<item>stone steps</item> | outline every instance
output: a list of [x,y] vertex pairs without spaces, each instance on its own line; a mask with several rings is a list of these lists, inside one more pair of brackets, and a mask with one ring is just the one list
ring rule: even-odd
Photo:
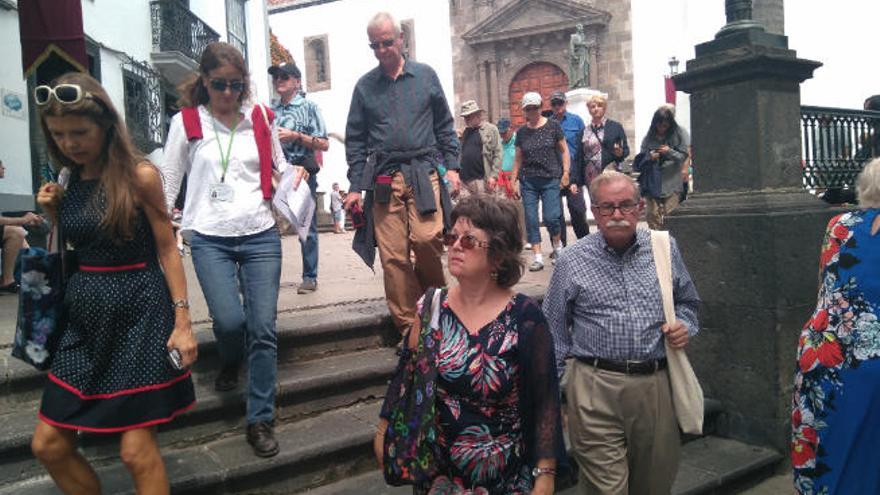
[[[279,365],[276,404],[277,423],[281,425],[297,421],[318,413],[381,397],[384,393],[388,377],[392,374],[398,360],[395,352],[387,347],[331,356],[321,359]],[[192,411],[160,428],[160,442],[163,447],[195,445],[211,441],[222,436],[232,436],[239,439],[243,451],[252,456],[250,447],[243,441],[244,413],[244,397],[242,391],[219,393],[213,390],[213,373],[194,373],[198,403]],[[42,469],[30,454],[29,444],[36,418],[37,402],[29,402],[0,418],[0,487],[43,473]],[[117,435],[91,435],[82,435],[82,447],[88,458],[94,463],[117,463]],[[241,379],[239,389],[243,388],[245,380]]]
[[[369,452],[379,405],[377,400],[326,412],[316,416],[278,426],[275,431],[282,449],[278,455],[267,460],[255,457],[241,435],[229,435],[203,443],[179,448],[164,448],[163,453],[173,493],[179,494],[270,493],[295,493],[367,469],[373,461],[364,454]],[[134,493],[130,478],[125,468],[118,461],[96,467],[104,493],[123,494]],[[33,495],[55,493],[54,485],[46,474],[0,488],[0,495]]]
[[[737,493],[745,487],[771,476],[782,458],[780,454],[770,449],[748,445],[737,441],[709,436],[688,442],[683,446],[680,467],[672,493],[674,495],[707,495]],[[397,495],[412,494],[410,487],[393,487],[386,485],[381,471],[374,469],[356,476],[302,492],[311,495],[378,495],[382,494]],[[557,495],[576,495],[580,493],[576,486],[557,486]]]

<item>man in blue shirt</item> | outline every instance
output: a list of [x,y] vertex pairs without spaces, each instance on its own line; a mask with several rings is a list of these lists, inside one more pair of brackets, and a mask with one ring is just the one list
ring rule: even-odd
[[[326,151],[329,146],[325,125],[318,106],[313,102],[306,99],[302,91],[301,72],[293,62],[270,67],[268,71],[272,78],[274,88],[280,98],[273,102],[272,107],[275,113],[279,131],[279,136],[286,159],[292,164],[303,166],[309,174],[307,181],[314,198],[317,198],[317,174],[321,168],[315,158],[315,151]],[[302,281],[297,292],[303,294],[314,292],[317,288],[318,250],[317,207],[310,225],[308,236],[305,241],[300,240],[303,265]]]
[[[567,111],[567,98],[564,92],[556,91],[551,95],[550,99],[553,116],[561,125],[568,147],[570,162],[574,167],[578,162],[576,158],[585,127],[583,120],[578,116]],[[572,188],[566,188],[561,190],[560,198],[565,197],[567,203],[572,225],[575,235],[579,239],[589,234],[589,228],[586,217],[586,206],[582,189],[575,187],[573,193]],[[561,233],[561,240],[564,247],[567,243],[566,229],[562,228]],[[564,226],[564,213],[562,218]]]

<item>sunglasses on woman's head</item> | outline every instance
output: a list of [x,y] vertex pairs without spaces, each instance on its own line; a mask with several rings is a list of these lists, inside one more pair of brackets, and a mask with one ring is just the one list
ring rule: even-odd
[[74,104],[79,102],[84,98],[94,98],[91,94],[83,90],[78,84],[57,84],[54,88],[47,85],[43,85],[37,86],[34,90],[35,103],[40,106],[47,105],[52,97],[61,104]]
[[489,242],[479,240],[471,234],[467,234],[460,236],[454,233],[448,233],[444,235],[443,240],[444,244],[448,247],[452,247],[460,239],[462,248],[469,250],[476,247],[487,248],[489,247]]
[[373,50],[377,50],[380,46],[385,48],[389,48],[395,43],[395,39],[389,39],[376,42],[370,42],[369,47]]
[[209,83],[211,89],[221,92],[225,91],[228,88],[230,88],[232,92],[242,92],[244,89],[244,82],[240,80],[229,80],[216,78],[210,80]]

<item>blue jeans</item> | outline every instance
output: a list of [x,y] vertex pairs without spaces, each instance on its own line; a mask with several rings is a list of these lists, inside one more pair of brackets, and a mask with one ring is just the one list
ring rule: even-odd
[[537,244],[541,243],[540,228],[540,223],[538,219],[538,201],[541,202],[543,222],[551,238],[555,237],[560,235],[560,220],[561,214],[560,191],[560,182],[558,178],[529,177],[520,177],[520,192],[523,202],[527,241],[532,244]]
[[218,237],[194,233],[191,240],[191,251],[195,270],[213,320],[213,328],[221,361],[225,365],[243,362],[246,350],[248,372],[247,413],[247,424],[273,420],[277,365],[277,340],[275,328],[281,269],[281,245],[278,230],[274,227],[260,233],[238,237]]
[[[302,278],[304,281],[308,279],[317,280],[318,260],[318,245],[317,212],[318,208],[317,204],[310,224],[308,236],[305,241],[300,241],[302,257],[303,269]],[[308,182],[313,198],[317,202],[317,183],[316,174],[309,174]]]

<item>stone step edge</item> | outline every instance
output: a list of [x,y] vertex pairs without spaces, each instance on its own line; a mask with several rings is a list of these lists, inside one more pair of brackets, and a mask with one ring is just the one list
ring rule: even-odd
[[[334,454],[351,449],[362,449],[367,454],[374,434],[375,419],[378,415],[380,404],[375,402],[326,412],[314,417],[276,429],[276,436],[281,446],[281,452],[275,457],[264,459],[254,456],[243,435],[220,439],[207,444],[179,449],[165,449],[163,454],[173,493],[207,493],[208,489],[221,493],[225,492],[224,487],[233,482],[238,486],[251,480],[277,476],[278,472],[305,474],[296,467],[308,464],[312,461],[333,458]],[[96,468],[104,493],[127,494],[134,493],[127,472],[120,462]],[[53,483],[46,475],[0,488],[0,495],[33,495],[52,492]]]
[[[372,333],[393,335],[394,330],[391,324],[391,318],[384,303],[371,303],[355,303],[354,309],[362,313],[353,314],[349,311],[331,311],[326,307],[298,312],[279,312],[277,330],[279,349],[284,344],[301,340],[331,340],[335,338],[352,339]],[[0,390],[13,394],[20,391],[31,390],[42,387],[46,372],[37,370],[31,366],[9,355],[7,350],[3,350],[6,354],[0,361]],[[216,345],[210,322],[195,325],[194,330],[199,346],[200,356],[207,359],[216,354]]]
[[[745,480],[753,481],[750,477],[776,465],[783,459],[782,455],[772,449],[753,446],[733,440],[709,436],[693,442],[688,442],[682,446],[682,462],[672,495],[705,495],[715,493],[725,493]],[[411,487],[394,487],[387,485],[381,472],[377,470],[371,470],[320,487],[307,489],[300,492],[310,495],[371,495],[378,494],[401,495],[411,493]],[[701,453],[707,446],[714,451],[722,452],[734,444],[740,449],[754,450],[755,455],[748,458],[747,462],[735,468],[722,471],[713,470],[710,466],[702,465],[698,462],[706,457]],[[578,493],[575,487],[565,484],[556,486],[557,493],[561,495],[573,495]],[[698,481],[689,483],[682,476],[697,475]],[[570,459],[573,466],[575,461]]]
[[[384,385],[393,373],[398,359],[392,350],[383,348],[377,350],[365,351],[326,358],[329,363],[308,363],[304,366],[297,363],[279,367],[278,380],[276,388],[276,403],[281,408],[290,405],[295,398],[326,390],[330,392],[326,398],[340,391],[349,391],[353,386],[362,385],[366,391],[368,384]],[[197,406],[161,429],[160,436],[165,429],[180,429],[212,420],[227,414],[243,415],[244,399],[242,389],[245,382],[241,379],[238,392],[216,392],[213,388],[213,380],[196,386],[197,396]],[[36,410],[22,412],[6,418],[5,429],[12,430],[13,434],[0,437],[0,459],[8,461],[30,456],[30,444]],[[332,373],[325,371],[339,364],[352,362],[357,365],[354,369],[348,368],[342,373]],[[88,435],[89,443],[115,442],[115,434],[103,439],[98,435]],[[312,375],[302,376],[302,367],[307,368]]]
[[[344,339],[357,338],[376,331],[383,339],[386,345],[393,345],[396,334],[386,304],[379,299],[365,299],[354,301],[343,301],[336,304],[296,309],[282,309],[278,311],[277,330],[279,349],[284,342],[315,339],[322,340],[330,340],[340,336]],[[37,389],[42,386],[46,372],[38,370],[9,355],[8,349],[0,349],[3,354],[0,358],[0,391],[11,394],[21,391]],[[209,358],[216,354],[216,345],[210,322],[203,322],[193,325],[202,357]],[[543,298],[542,287],[536,286],[522,287],[524,293],[540,302]],[[345,308],[345,311],[334,311],[334,308]]]

